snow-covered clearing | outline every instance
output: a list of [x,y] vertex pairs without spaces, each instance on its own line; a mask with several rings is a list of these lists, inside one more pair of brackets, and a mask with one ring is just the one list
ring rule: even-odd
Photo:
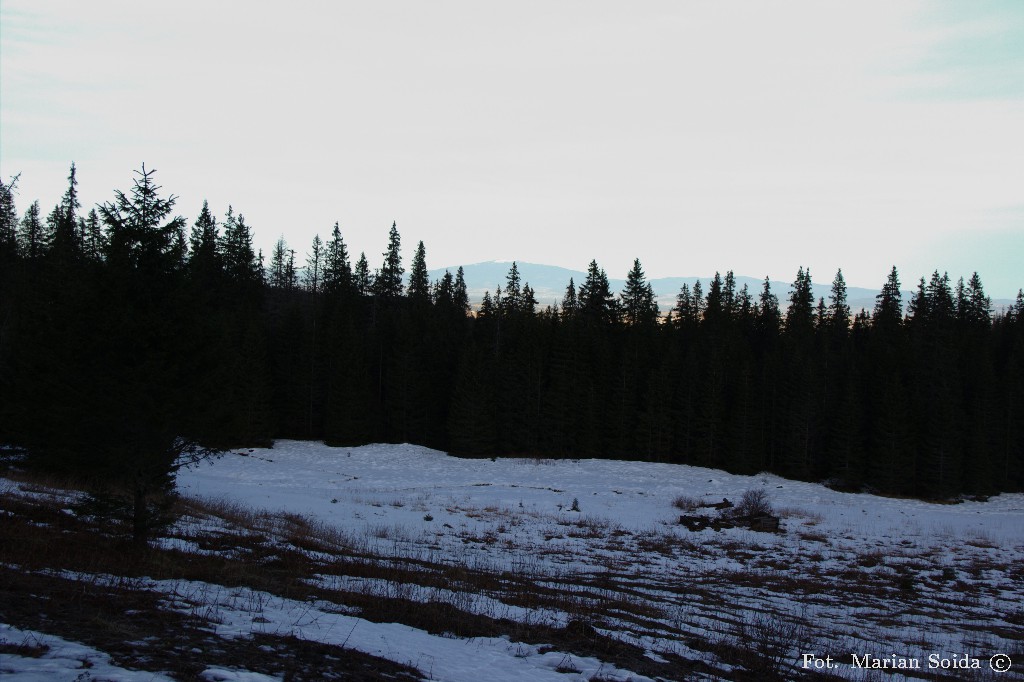
[[[832,491],[820,485],[675,465],[601,460],[459,459],[414,445],[329,448],[320,443],[279,441],[273,449],[238,450],[179,475],[179,491],[197,503],[156,545],[169,550],[242,561],[282,561],[300,552],[310,566],[298,582],[302,595],[287,595],[253,585],[178,578],[138,580],[132,588],[158,595],[162,608],[202,620],[215,637],[238,640],[261,635],[287,636],[368,654],[416,668],[424,678],[438,680],[759,679],[803,677],[819,672],[802,666],[805,654],[835,661],[828,673],[844,679],[876,679],[878,672],[851,667],[851,655],[920,661],[917,677],[937,679],[989,679],[991,657],[1006,653],[1015,665],[998,679],[1019,678],[1024,659],[1024,495],[1001,495],[987,501],[945,505]],[[678,523],[677,497],[702,502],[736,501],[749,489],[763,489],[783,520],[780,534],[739,529],[690,531]],[[209,680],[275,679],[239,666],[211,666],[202,673]],[[32,666],[65,659],[5,656],[0,670],[35,679]],[[931,654],[950,665],[977,660],[983,669],[929,668]],[[162,679],[150,673],[118,672],[104,679]],[[9,494],[49,495],[7,484]],[[116,580],[113,576],[92,573],[87,580]]]

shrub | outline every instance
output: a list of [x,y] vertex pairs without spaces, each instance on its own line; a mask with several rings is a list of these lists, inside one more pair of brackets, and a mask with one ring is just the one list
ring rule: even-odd
[[684,495],[678,495],[673,501],[673,506],[683,511],[692,512],[699,508],[701,505],[700,501],[695,498]]
[[756,516],[773,515],[774,511],[772,507],[766,490],[760,489],[752,489],[745,492],[736,506],[734,512],[737,516]]

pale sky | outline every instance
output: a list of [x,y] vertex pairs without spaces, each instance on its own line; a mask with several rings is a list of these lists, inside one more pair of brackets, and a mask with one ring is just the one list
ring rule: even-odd
[[39,198],[46,213],[63,193],[69,164],[76,162],[85,206],[112,199],[144,161],[167,192],[179,195],[178,211],[192,223],[205,197],[220,217],[230,204],[247,218],[266,253],[280,234],[302,255],[317,232],[326,237],[337,220],[350,249],[379,266],[392,220],[397,221],[407,265],[417,240],[425,241],[429,268],[502,258],[582,269],[592,259],[621,279],[638,256],[650,277],[705,275],[718,270],[791,282],[799,266],[809,267],[815,280],[828,282],[841,266],[850,285],[879,287],[894,263],[907,289],[934,269],[965,277],[977,270],[992,297],[1012,297],[1024,283],[1024,2],[796,1],[542,2],[151,2],[0,0],[0,175],[19,173],[18,213]]

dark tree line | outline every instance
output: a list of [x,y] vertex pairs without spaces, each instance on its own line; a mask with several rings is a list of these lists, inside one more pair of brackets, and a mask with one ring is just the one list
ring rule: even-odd
[[397,225],[393,224],[378,268],[350,253],[338,226],[300,255],[279,238],[267,263],[253,247],[252,228],[230,206],[220,220],[206,205],[192,224],[174,213],[174,196],[162,197],[150,170],[138,173],[132,188],[84,214],[72,165],[66,193],[46,217],[35,201],[19,218],[14,206],[17,178],[0,187],[0,443],[22,446],[38,465],[118,482],[142,497],[170,483],[175,467],[207,450],[270,443],[276,438],[322,439],[331,444],[412,441],[467,456],[615,457],[693,464],[749,473],[766,470],[805,480],[830,480],[837,486],[927,497],[1024,489],[1024,294],[1008,311],[994,316],[978,275],[955,283],[937,272],[921,281],[905,315],[897,270],[893,268],[872,311],[851,312],[841,271],[836,275],[829,300],[813,300],[810,271],[801,268],[782,301],[766,281],[759,292],[737,287],[733,274],[716,275],[705,293],[700,282],[682,288],[672,311],[660,311],[638,259],[621,293],[611,292],[605,271],[592,261],[583,282],[568,282],[562,304],[539,310],[534,292],[513,263],[505,283],[472,312],[462,271],[429,281],[424,243],[417,244],[406,273]]

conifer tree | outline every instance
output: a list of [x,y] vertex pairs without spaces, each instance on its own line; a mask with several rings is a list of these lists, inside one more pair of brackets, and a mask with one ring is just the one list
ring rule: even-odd
[[815,324],[816,328],[822,331],[827,330],[829,323],[828,310],[823,297],[819,297],[815,315]]
[[621,303],[625,322],[632,326],[653,324],[657,318],[657,307],[651,287],[646,281],[645,274],[637,257],[627,276],[625,288],[621,296]]
[[284,278],[284,288],[290,291],[292,291],[298,288],[298,274],[295,263],[295,249],[288,249],[288,258],[285,265]]
[[95,262],[101,260],[105,251],[105,238],[97,211],[93,207],[84,219],[79,220],[80,239],[84,255],[87,259]]
[[736,315],[740,322],[744,324],[749,324],[752,322],[755,308],[755,305],[751,294],[750,294],[748,285],[744,284],[741,288],[736,298]]
[[944,324],[951,322],[956,316],[956,307],[954,301],[948,273],[939,276],[937,269],[933,274],[927,288],[926,297],[928,310],[926,316],[936,323]]
[[231,281],[242,284],[260,284],[264,280],[262,257],[258,258],[253,249],[253,237],[251,229],[246,223],[243,214],[235,215],[230,204],[224,222],[224,230],[221,236],[220,251],[222,255],[225,271]]
[[501,300],[501,312],[506,315],[513,315],[519,312],[521,308],[522,300],[521,279],[516,262],[513,261],[506,277],[506,286],[504,290],[504,296]]
[[361,252],[360,257],[357,262],[353,274],[355,287],[359,294],[363,296],[368,296],[373,293],[375,281],[370,271],[368,262],[364,252]]
[[179,216],[161,224],[172,211],[177,198],[173,195],[163,198],[159,196],[160,187],[153,180],[154,170],[146,171],[144,165],[132,188],[130,197],[119,191],[115,191],[115,201],[101,205],[99,212],[109,234],[108,260],[144,269],[155,268],[174,270],[180,266],[180,255],[175,248],[186,221]]
[[964,300],[965,311],[963,317],[967,324],[977,328],[985,328],[991,325],[991,317],[992,307],[991,298],[985,294],[978,272],[974,272],[967,285]]
[[454,289],[454,301],[457,308],[467,315],[470,311],[470,305],[467,287],[465,280],[464,270],[461,265],[456,273]]
[[410,279],[408,289],[408,298],[423,303],[429,302],[430,298],[430,290],[429,277],[426,262],[425,249],[423,241],[419,241],[410,266]]
[[455,307],[455,291],[454,278],[447,269],[441,279],[434,283],[432,298],[434,304],[444,309],[450,309]]
[[790,304],[786,314],[785,325],[787,332],[805,333],[813,328],[814,320],[814,301],[810,271],[800,266],[789,297]]
[[527,282],[523,287],[520,298],[520,303],[519,307],[521,312],[528,316],[534,316],[537,302],[534,291]]
[[703,287],[700,280],[696,280],[692,289],[691,314],[694,322],[699,323],[704,319],[706,307],[706,301],[703,294]]
[[17,242],[18,220],[15,203],[15,191],[20,175],[16,175],[6,184],[0,179],[0,262],[13,259],[17,252]]
[[728,270],[724,279],[723,288],[724,311],[728,319],[732,319],[736,317],[740,304],[736,291],[736,285],[735,276],[732,270]]
[[902,296],[897,269],[893,266],[880,292],[876,297],[876,302],[872,317],[872,322],[874,326],[890,330],[898,328],[902,321],[903,315],[903,309]]
[[676,298],[676,305],[669,315],[671,321],[677,326],[686,326],[696,322],[693,311],[693,303],[689,285],[684,282]]
[[279,289],[283,289],[287,287],[287,265],[289,257],[289,250],[287,244],[282,235],[275,243],[272,253],[267,278],[268,285],[272,288]]
[[81,207],[78,198],[76,171],[75,164],[71,164],[68,179],[68,187],[60,202],[55,208],[49,220],[50,226],[49,246],[59,259],[65,262],[77,259],[81,254],[81,245],[79,238],[77,211]]
[[17,235],[18,247],[21,254],[24,258],[31,260],[38,259],[44,253],[45,245],[44,229],[40,217],[40,206],[38,200],[31,204],[21,221]]
[[315,235],[311,245],[311,249],[307,256],[304,278],[305,288],[315,295],[320,292],[322,284],[324,265],[324,248],[322,240],[318,234]]
[[706,297],[702,320],[706,323],[716,325],[727,319],[727,310],[722,277],[717,270],[709,286],[708,293]]
[[838,334],[845,335],[849,328],[851,311],[847,302],[847,289],[841,268],[833,279],[827,316],[829,326]]
[[485,318],[493,317],[495,314],[495,306],[491,297],[489,291],[485,291],[482,301],[480,309],[478,313],[478,317]]
[[573,279],[571,276],[563,297],[561,307],[561,314],[564,319],[572,319],[578,314],[579,308],[579,304]]
[[605,324],[617,321],[618,310],[611,292],[607,276],[604,270],[598,267],[596,260],[592,260],[588,267],[587,277],[584,283],[579,287],[578,298],[581,315],[590,322],[596,324]]
[[770,280],[766,277],[763,283],[757,306],[757,316],[756,325],[763,342],[769,339],[773,339],[779,332],[781,320],[778,297],[771,291]]
[[329,293],[348,291],[354,287],[353,276],[347,248],[341,235],[338,222],[333,227],[331,239],[327,244],[324,257],[323,280],[324,289]]
[[219,235],[216,220],[209,210],[208,203],[205,199],[202,208],[192,228],[190,239],[190,253],[189,266],[194,276],[197,276],[206,281],[222,269],[221,256],[218,249]]
[[401,243],[400,236],[397,230],[397,223],[393,222],[389,234],[389,240],[387,250],[383,253],[384,261],[374,278],[373,287],[375,295],[383,299],[394,299],[402,296],[404,289],[403,279],[404,269],[402,265],[400,251]]
[[152,527],[150,496],[168,489],[177,466],[210,453],[182,436],[182,423],[193,397],[187,386],[193,374],[181,346],[185,313],[178,294],[184,277],[178,249],[186,220],[173,214],[176,196],[161,197],[151,171],[141,168],[129,194],[115,191],[115,199],[100,206],[99,212],[110,236],[106,261],[110,276],[101,308],[91,312],[101,317],[97,325],[105,330],[100,342],[94,344],[89,377],[68,393],[87,392],[88,400],[78,400],[79,417],[86,426],[78,435],[91,460],[84,465],[119,482],[132,492],[134,539],[143,540]]

